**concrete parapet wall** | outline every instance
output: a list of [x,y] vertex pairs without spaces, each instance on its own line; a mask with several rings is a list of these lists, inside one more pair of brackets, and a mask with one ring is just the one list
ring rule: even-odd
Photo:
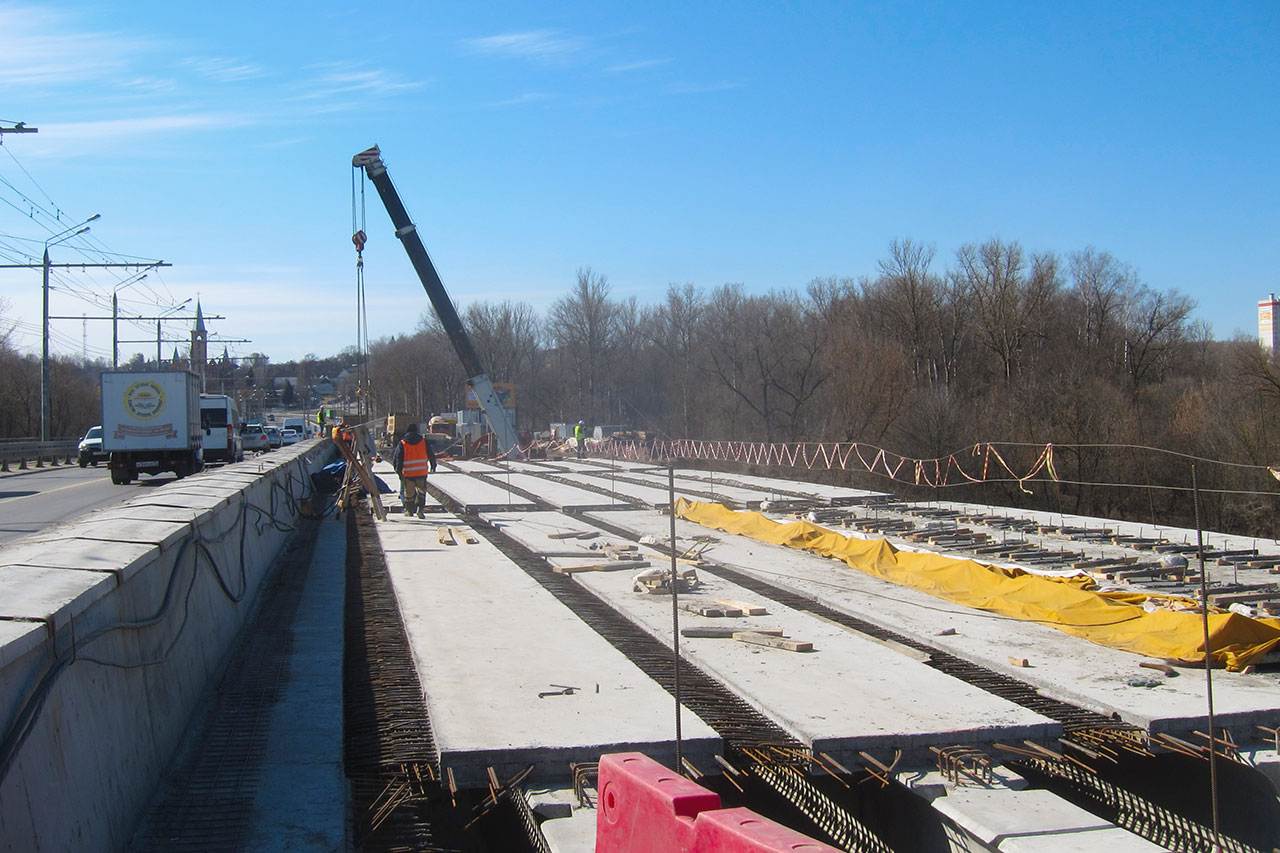
[[0,851],[122,850],[185,731],[197,703],[217,675],[297,517],[300,500],[311,493],[310,475],[334,452],[328,442],[310,441],[148,490],[120,505],[8,544],[0,554]]

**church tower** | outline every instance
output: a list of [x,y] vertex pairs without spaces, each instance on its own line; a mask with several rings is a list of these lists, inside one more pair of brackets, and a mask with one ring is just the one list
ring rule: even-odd
[[207,332],[200,303],[197,301],[195,324],[191,334],[190,359],[190,369],[198,375],[200,379],[201,393],[205,392],[207,360]]

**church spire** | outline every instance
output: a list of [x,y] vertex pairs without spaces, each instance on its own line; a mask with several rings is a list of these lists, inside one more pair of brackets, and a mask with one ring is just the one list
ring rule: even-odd
[[204,333],[207,331],[205,325],[200,302],[197,300],[196,314],[194,331]]

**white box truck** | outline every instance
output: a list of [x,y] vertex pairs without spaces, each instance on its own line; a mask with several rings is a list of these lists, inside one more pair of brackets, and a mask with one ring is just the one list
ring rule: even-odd
[[143,473],[155,474],[170,471],[181,477],[200,471],[203,467],[203,434],[200,410],[200,380],[195,374],[183,371],[155,372],[120,372],[108,371],[101,374],[103,449],[108,455],[108,464],[113,484],[126,485]]

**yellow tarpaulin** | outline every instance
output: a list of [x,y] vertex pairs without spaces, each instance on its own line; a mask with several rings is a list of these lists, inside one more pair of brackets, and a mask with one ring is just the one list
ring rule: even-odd
[[[850,567],[899,585],[911,587],[955,603],[1020,619],[1040,622],[1096,643],[1150,657],[1201,665],[1205,657],[1202,619],[1190,600],[1132,592],[1102,592],[1089,576],[1049,577],[936,554],[901,551],[883,539],[865,540],[851,538],[807,521],[777,522],[757,512],[737,512],[717,503],[704,503],[679,499],[676,509],[678,516],[709,527],[842,560]],[[1280,619],[1252,618],[1234,613],[1210,610],[1210,643],[1216,663],[1236,672],[1280,646]],[[1162,605],[1154,609],[1143,607],[1149,601]],[[1169,609],[1184,604],[1188,609]]]

